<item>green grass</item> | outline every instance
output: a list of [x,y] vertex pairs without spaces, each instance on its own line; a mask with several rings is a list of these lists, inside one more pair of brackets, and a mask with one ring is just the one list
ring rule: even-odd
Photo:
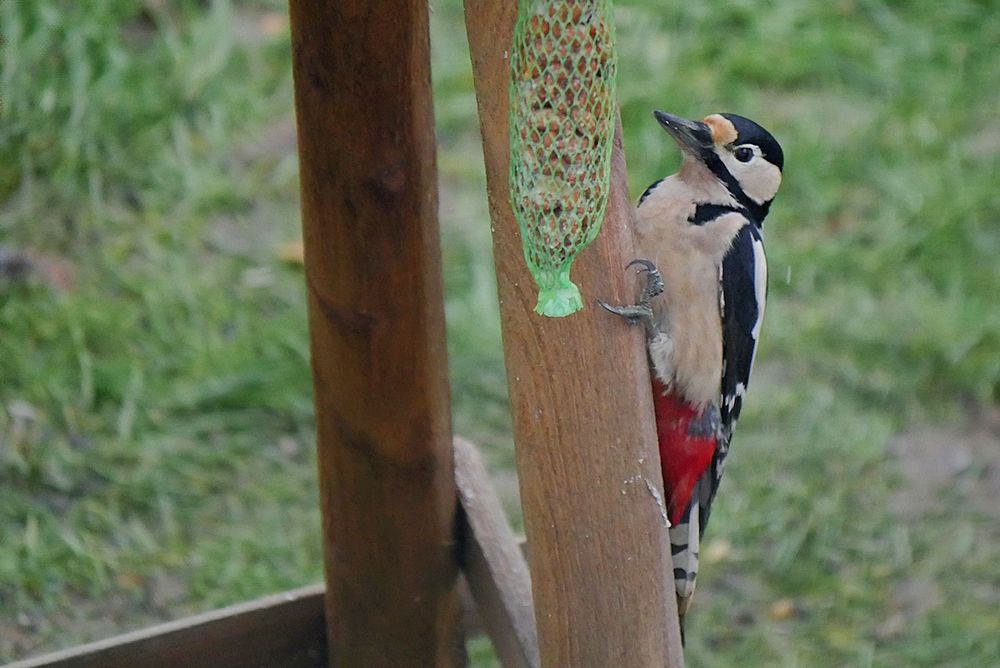
[[[298,236],[297,165],[289,135],[291,93],[289,44],[281,0],[145,3],[129,0],[7,0],[0,4],[2,113],[0,136],[0,246],[26,248],[74,267],[72,289],[0,281],[0,661],[315,581],[321,577],[304,295],[300,272],[279,261],[280,245]],[[991,665],[1000,653],[999,532],[987,485],[1000,463],[995,451],[969,446],[971,460],[938,495],[902,475],[888,445],[914,425],[963,423],[967,414],[993,410],[1000,398],[1000,223],[998,14],[993,2],[882,1],[657,3],[618,2],[621,101],[633,193],[676,167],[677,152],[648,114],[654,106],[696,118],[719,110],[740,112],[769,126],[786,148],[786,180],[766,226],[772,280],[760,364],[709,531],[700,588],[688,635],[689,665],[832,666]],[[459,2],[444,0],[433,4],[432,29],[449,346],[456,430],[484,445],[500,480],[509,481],[513,462],[475,103]],[[904,494],[932,495],[929,509],[914,517],[897,509]],[[493,665],[480,640],[470,649],[477,665]]]

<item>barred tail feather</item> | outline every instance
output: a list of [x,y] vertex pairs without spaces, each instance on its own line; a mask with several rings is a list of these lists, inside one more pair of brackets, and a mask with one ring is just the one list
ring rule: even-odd
[[682,622],[694,594],[698,568],[700,536],[700,516],[698,500],[694,497],[680,522],[669,528],[679,615]]

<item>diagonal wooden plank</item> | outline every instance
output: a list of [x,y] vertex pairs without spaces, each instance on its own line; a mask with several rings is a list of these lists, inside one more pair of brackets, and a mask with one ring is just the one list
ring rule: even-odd
[[319,668],[327,664],[323,599],[324,585],[318,584],[166,623],[10,664],[6,668],[174,668],[233,668],[251,666],[299,668]]
[[540,664],[532,603],[529,571],[518,540],[511,529],[478,451],[473,444],[460,438],[455,438],[455,469],[461,507],[459,517],[460,557],[464,574],[475,603],[481,625],[490,637],[505,668],[537,668]]
[[[318,584],[150,627],[10,664],[5,668],[111,668],[139,666],[151,668],[182,666],[193,668],[242,668],[250,665],[295,668],[317,668],[328,664],[324,602],[325,586]],[[465,577],[461,588],[464,626],[467,636],[487,632],[506,668],[537,668],[539,663],[528,569],[523,553],[524,543],[512,532],[476,446],[458,436],[454,439],[456,480],[461,508],[459,516],[460,558]]]

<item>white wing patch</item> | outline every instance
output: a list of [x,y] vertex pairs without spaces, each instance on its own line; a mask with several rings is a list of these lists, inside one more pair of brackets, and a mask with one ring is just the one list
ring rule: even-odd
[[718,269],[718,284],[719,312],[721,317],[725,311],[725,303],[726,303],[724,291],[722,287],[723,275],[723,266],[720,261]]
[[763,245],[762,240],[754,237],[753,242],[755,277],[755,289],[757,305],[757,319],[751,332],[754,339],[759,342],[759,335],[762,323],[766,298],[767,274],[766,258]]
[[[744,383],[740,382],[735,385],[734,394],[724,397],[727,409],[732,412],[735,407],[736,401],[745,397],[746,393],[746,387]],[[752,360],[751,365],[752,367]]]
[[[760,333],[764,315],[767,289],[767,263],[762,238],[753,238],[754,266],[755,273],[754,282],[755,296],[757,304],[757,317],[751,333],[755,343],[747,376],[747,384],[752,374],[753,367],[760,338]],[[737,391],[741,397],[745,394],[745,385],[739,383]]]

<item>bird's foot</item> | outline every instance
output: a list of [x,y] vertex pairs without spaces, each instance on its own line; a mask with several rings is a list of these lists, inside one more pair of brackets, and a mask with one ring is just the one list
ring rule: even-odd
[[704,439],[702,438],[718,437],[721,426],[721,416],[718,407],[713,404],[709,404],[698,417],[690,422],[688,426],[688,435],[693,438]]
[[664,288],[661,274],[651,261],[643,259],[635,259],[627,265],[626,270],[635,265],[640,265],[638,273],[646,273],[646,282],[635,305],[629,305],[613,306],[599,299],[599,304],[608,311],[623,318],[631,325],[642,323],[650,336],[654,330],[654,324],[651,303],[652,298],[662,293]]

